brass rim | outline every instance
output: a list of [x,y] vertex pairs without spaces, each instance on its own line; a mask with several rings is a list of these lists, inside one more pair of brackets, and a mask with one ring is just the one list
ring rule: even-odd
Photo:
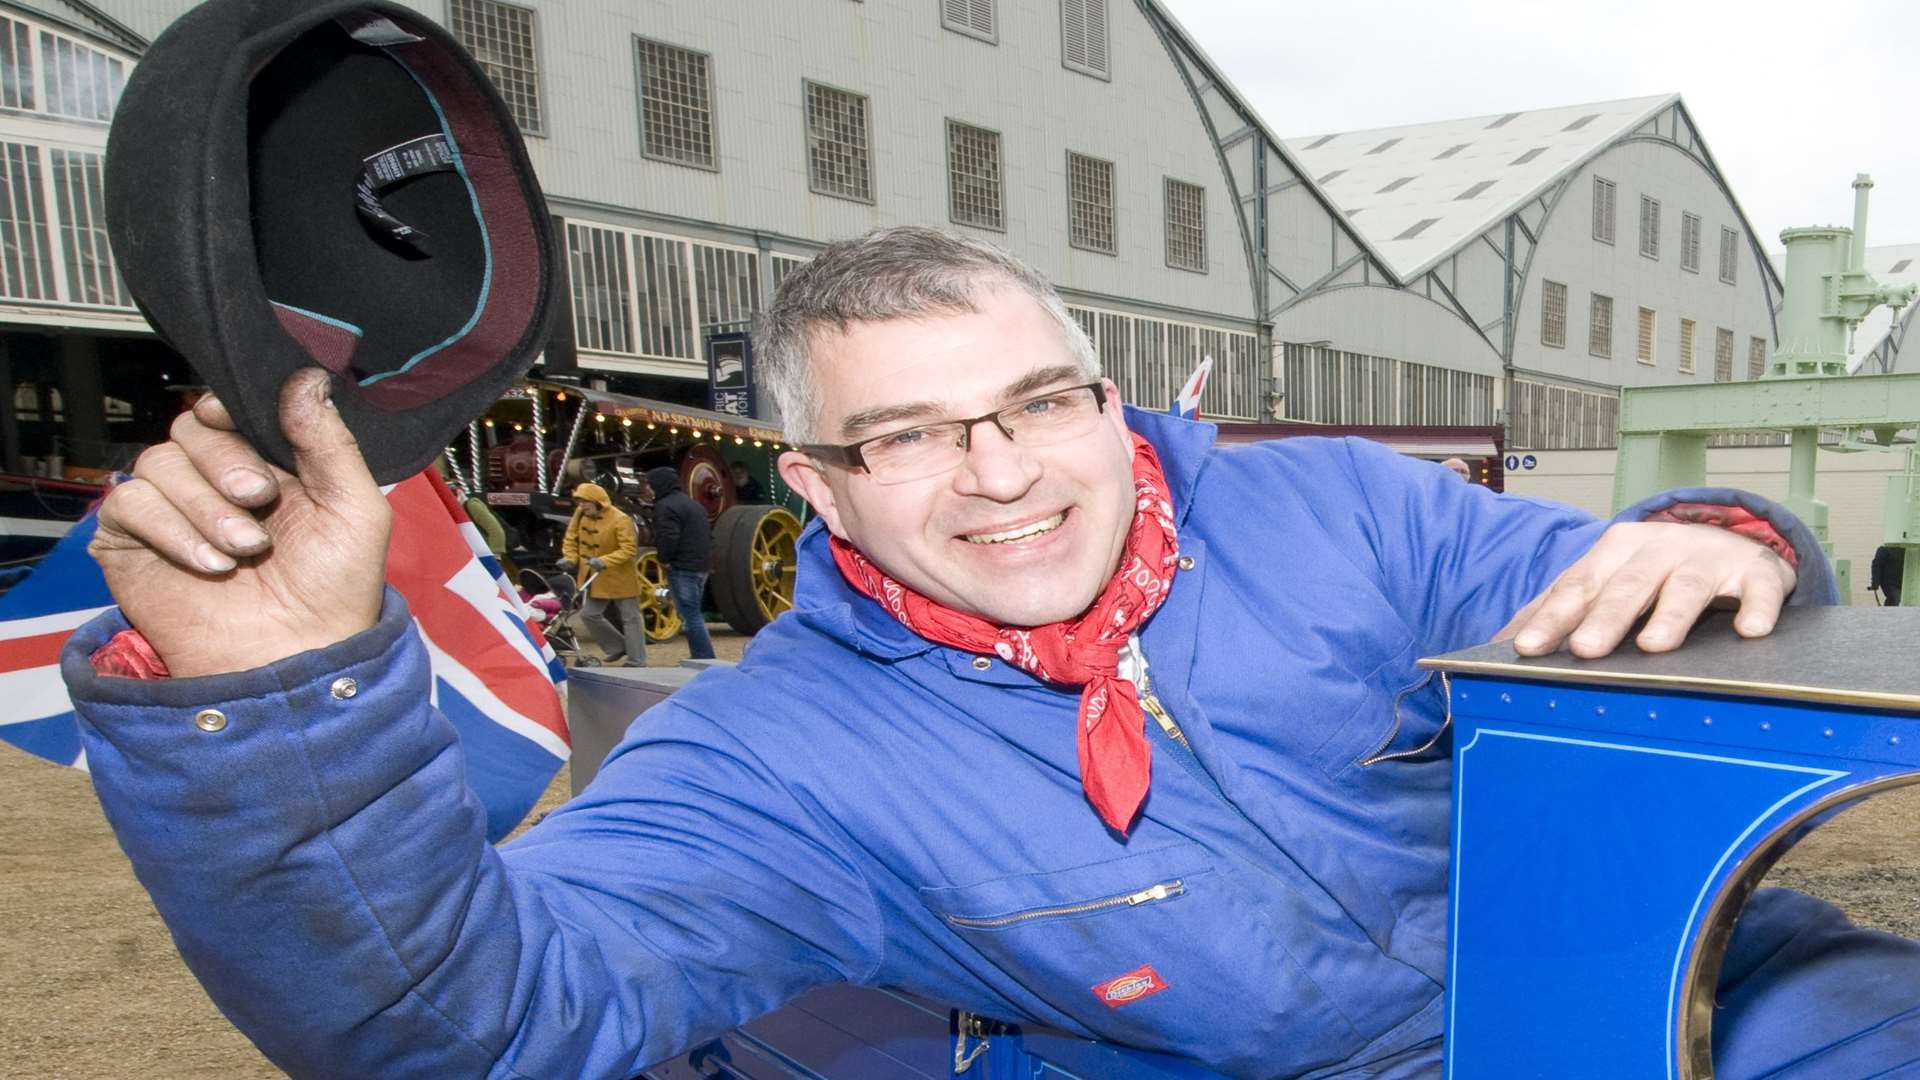
[[795,572],[797,567],[796,550],[801,528],[799,521],[787,510],[774,508],[762,516],[756,524],[751,547],[752,566],[751,575],[754,600],[762,615],[769,621],[793,607]]
[[636,566],[642,589],[640,598],[643,622],[648,640],[656,643],[670,640],[682,630],[682,621],[676,607],[671,600],[666,569],[654,550],[646,550],[639,555]]

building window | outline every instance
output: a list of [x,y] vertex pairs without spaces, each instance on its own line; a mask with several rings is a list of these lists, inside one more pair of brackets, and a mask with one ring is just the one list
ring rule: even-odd
[[1566,284],[1546,280],[1543,284],[1541,337],[1543,346],[1562,348],[1566,345],[1567,290]]
[[1616,186],[1614,182],[1596,176],[1594,180],[1593,203],[1593,237],[1597,241],[1612,245],[1615,241],[1615,218]]
[[44,183],[41,170],[41,150],[37,146],[14,143],[0,143],[0,295],[17,300],[44,300],[56,298],[52,245],[45,216]]
[[1495,185],[1498,181],[1484,180],[1475,183],[1456,197],[1456,201],[1469,200],[1477,197]]
[[1455,144],[1435,156],[1434,160],[1444,160],[1452,157],[1461,151],[1467,148],[1471,144]]
[[694,292],[700,304],[700,326],[710,329],[717,325],[744,327],[761,306],[758,252],[697,243],[692,245],[694,272]]
[[1766,340],[1760,337],[1751,337],[1749,344],[1748,367],[1748,379],[1755,380],[1762,378],[1766,372],[1768,356],[1768,352]]
[[1642,307],[1638,311],[1638,331],[1636,347],[1636,358],[1638,362],[1651,366],[1655,364],[1655,350],[1657,327],[1657,317],[1654,310]]
[[633,353],[630,285],[627,235],[617,231],[569,222],[567,226],[568,263],[576,339],[580,348],[597,352]]
[[634,237],[635,255],[634,276],[638,286],[638,352],[643,355],[689,359],[698,359],[698,340],[691,300],[693,284],[688,265],[687,244],[681,240],[641,234]]
[[1660,227],[1661,205],[1658,200],[1642,194],[1640,201],[1639,250],[1641,255],[1657,260],[1660,256]]
[[947,124],[948,166],[950,189],[950,218],[954,223],[1004,231],[1000,150],[1000,135],[996,132],[948,119]]
[[1679,324],[1679,356],[1678,371],[1683,374],[1693,374],[1695,370],[1695,338],[1696,324],[1692,319],[1681,318]]
[[1110,77],[1107,0],[1061,0],[1063,63],[1069,69],[1102,78]]
[[455,37],[469,50],[507,104],[523,134],[545,134],[539,97],[535,13],[532,9],[493,0],[450,0],[450,23]]
[[941,0],[942,24],[947,29],[992,43],[997,41],[995,0]]
[[133,306],[131,298],[119,276],[109,244],[104,205],[103,154],[53,149],[49,153],[69,300],[81,304],[126,307]]
[[1547,147],[1535,147],[1529,149],[1509,164],[1513,166],[1523,165],[1531,162],[1546,152]]
[[1739,240],[1739,234],[1737,230],[1723,226],[1720,231],[1719,280],[1732,285],[1737,282],[1737,271]]
[[1169,178],[1165,179],[1165,237],[1166,263],[1170,267],[1205,273],[1207,269],[1205,234],[1205,190],[1202,186]]
[[1522,114],[1515,112],[1503,115],[1487,125],[1486,129],[1496,129],[1504,126]]
[[708,169],[716,169],[711,102],[710,64],[708,55],[636,37],[642,123],[642,151],[647,157]]
[[1069,242],[1074,247],[1110,254],[1116,252],[1114,213],[1114,167],[1112,163],[1080,154],[1068,152],[1068,167],[1070,216]]
[[1734,332],[1725,328],[1717,328],[1716,333],[1714,376],[1715,382],[1732,382],[1733,374]]
[[1416,177],[1408,176],[1397,178],[1391,181],[1386,185],[1378,190],[1376,193],[1389,193],[1395,191],[1411,182]]
[[1698,273],[1700,265],[1701,219],[1694,214],[1683,212],[1681,245],[1681,268],[1685,271]]
[[1399,137],[1393,137],[1387,139],[1366,152],[1368,156],[1380,154],[1393,147],[1403,140]]
[[[1440,220],[1435,218],[1427,218],[1419,221],[1408,227],[1394,237],[1395,240],[1412,239],[1423,233],[1426,229]],[[1348,217],[1358,214],[1358,210],[1349,211]]]
[[32,111],[37,108],[35,90],[33,45],[33,31],[27,24],[0,16],[0,107]]
[[1591,295],[1589,335],[1589,351],[1592,356],[1611,360],[1613,341],[1613,298],[1596,293]]
[[868,111],[868,97],[808,82],[805,86],[809,187],[817,193],[867,202],[872,201]]

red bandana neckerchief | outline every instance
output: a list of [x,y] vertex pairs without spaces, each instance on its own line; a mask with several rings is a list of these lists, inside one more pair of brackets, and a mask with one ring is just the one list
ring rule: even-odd
[[1112,829],[1127,832],[1149,789],[1151,757],[1136,686],[1118,673],[1118,656],[1131,635],[1164,601],[1173,578],[1178,551],[1173,515],[1161,464],[1149,442],[1134,434],[1133,470],[1135,509],[1118,570],[1085,613],[1073,620],[1027,629],[1006,628],[938,604],[888,576],[859,551],[836,536],[830,542],[835,561],[852,588],[877,601],[910,630],[934,643],[978,653],[991,653],[1048,683],[1081,687],[1076,742],[1085,796]]

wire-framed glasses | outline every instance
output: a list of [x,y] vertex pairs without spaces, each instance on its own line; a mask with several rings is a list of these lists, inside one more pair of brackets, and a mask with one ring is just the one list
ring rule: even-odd
[[1096,428],[1108,397],[1103,382],[1095,382],[1034,396],[974,418],[926,424],[867,438],[851,444],[803,444],[798,449],[823,462],[866,471],[878,484],[898,484],[927,478],[955,470],[966,457],[975,425],[991,421],[1008,439],[1024,447],[1038,447],[1067,442]]

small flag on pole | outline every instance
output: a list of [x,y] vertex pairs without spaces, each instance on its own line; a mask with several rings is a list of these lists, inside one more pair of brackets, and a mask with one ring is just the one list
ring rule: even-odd
[[1215,360],[1209,355],[1204,357],[1173,401],[1169,409],[1170,413],[1183,419],[1197,419],[1202,395]]

